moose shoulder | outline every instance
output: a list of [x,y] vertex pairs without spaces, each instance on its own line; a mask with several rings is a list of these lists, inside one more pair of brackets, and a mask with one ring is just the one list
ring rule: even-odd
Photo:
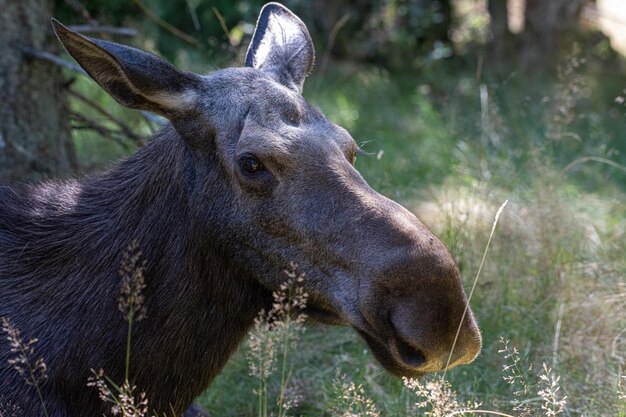
[[[357,147],[350,135],[309,105],[301,95],[302,86],[314,63],[314,49],[305,25],[285,7],[271,2],[262,9],[243,68],[229,68],[203,76],[179,70],[155,56],[130,47],[84,37],[53,21],[54,29],[66,49],[102,88],[123,105],[158,113],[171,121],[145,147],[101,176],[72,182],[56,182],[0,188],[0,317],[8,317],[25,336],[39,338],[38,351],[48,365],[48,381],[40,388],[51,416],[101,416],[104,410],[95,390],[84,388],[91,369],[103,368],[113,380],[123,380],[126,324],[116,305],[119,282],[117,267],[129,242],[138,241],[146,261],[144,300],[149,314],[133,331],[130,379],[149,396],[151,408],[160,415],[182,414],[216,376],[245,335],[258,311],[271,303],[271,292],[280,286],[283,268],[294,261],[306,275],[305,288],[310,296],[307,314],[323,322],[353,326],[365,339],[382,365],[396,375],[417,376],[448,367],[471,362],[480,350],[481,336],[467,303],[456,265],[446,247],[408,210],[372,190],[352,165]],[[8,366],[9,344],[0,340],[0,402],[16,405],[26,417],[42,414],[35,391],[24,386],[17,373]]]

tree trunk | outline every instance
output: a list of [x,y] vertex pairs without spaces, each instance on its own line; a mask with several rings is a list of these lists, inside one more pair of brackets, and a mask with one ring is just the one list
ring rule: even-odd
[[66,102],[64,80],[60,69],[52,64],[27,57],[21,48],[27,46],[37,49],[45,49],[52,40],[50,20],[53,4],[53,0],[0,0],[0,27],[2,31],[0,38],[0,120],[0,181],[29,180],[52,176],[62,176],[72,172],[74,154]]
[[489,0],[488,5],[488,9],[490,16],[491,38],[489,44],[489,52],[493,57],[493,61],[497,63],[501,61],[510,53],[513,48],[513,37],[508,28],[508,15],[507,0]]
[[437,2],[439,6],[438,10],[439,20],[433,23],[429,30],[429,40],[434,41],[440,41],[446,44],[450,43],[449,31],[452,24],[452,7],[451,0],[441,0]]
[[523,47],[521,53],[521,63],[527,67],[531,67],[539,63],[548,64],[553,63],[558,57],[558,51],[563,35],[575,29],[577,25],[581,10],[587,0],[526,0],[525,23],[525,30],[523,34]]
[[559,52],[570,52],[562,48],[567,35],[576,30],[582,7],[591,0],[523,0],[523,6],[524,13],[523,28],[520,33],[512,33],[508,25],[509,12],[506,0],[488,0],[488,6],[491,22],[491,29],[492,37],[490,41],[488,51],[492,64],[507,63],[514,59],[517,65],[527,69],[539,66],[543,68],[553,68],[559,57]]

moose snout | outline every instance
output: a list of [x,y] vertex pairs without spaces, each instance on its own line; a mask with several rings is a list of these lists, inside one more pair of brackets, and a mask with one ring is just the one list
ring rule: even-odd
[[424,234],[408,244],[389,248],[387,261],[372,274],[366,285],[361,282],[359,299],[361,312],[366,322],[360,331],[383,366],[396,375],[413,377],[472,362],[481,350],[481,337],[479,329],[464,292],[459,271],[446,247],[431,234]]
[[412,371],[416,371],[420,373],[433,372],[469,363],[477,356],[481,348],[481,336],[472,313],[470,309],[460,311],[449,305],[438,303],[443,302],[442,298],[423,301],[411,300],[399,305],[391,312],[390,323],[391,331],[388,342],[388,348],[390,352],[398,361],[398,365]]
[[340,293],[343,304],[341,310],[347,320],[366,341],[381,364],[389,371],[400,376],[414,377],[471,362],[481,350],[481,335],[466,297],[458,268],[448,248],[413,214],[400,205],[374,192],[363,192],[359,197],[361,204],[356,206],[366,215],[357,215],[357,226],[346,232],[346,236],[354,236],[361,244],[356,250],[360,261],[355,268],[355,281],[357,288],[345,284]]

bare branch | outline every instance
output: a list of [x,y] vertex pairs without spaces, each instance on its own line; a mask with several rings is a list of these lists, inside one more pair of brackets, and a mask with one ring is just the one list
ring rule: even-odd
[[88,75],[80,66],[71,62],[65,60],[53,54],[46,51],[37,50],[28,46],[22,46],[21,50],[25,55],[30,57],[35,58],[49,62],[62,67],[71,71],[79,73],[83,75]]
[[145,120],[150,123],[159,127],[161,127],[165,125],[167,121],[166,119],[160,116],[151,113],[146,111],[140,111],[140,113]]
[[190,14],[196,31],[200,31],[201,29],[201,25],[196,11],[196,7],[192,4],[191,0],[186,0],[186,3]]
[[17,143],[11,142],[5,142],[5,146],[7,146],[11,149],[23,156],[34,169],[42,172],[49,173],[54,172],[54,168],[44,160],[39,159],[34,156],[33,153],[21,145]]
[[152,20],[168,32],[186,42],[195,46],[199,46],[199,41],[191,36],[180,30],[174,26],[167,22],[161,18],[154,12],[150,9],[140,0],[132,0],[150,20]]
[[126,151],[130,151],[130,148],[127,142],[121,139],[118,135],[123,132],[117,130],[111,129],[98,123],[94,120],[83,114],[72,112],[70,115],[72,119],[79,123],[73,125],[71,129],[80,130],[91,130],[96,132],[102,136],[112,140],[122,147]]
[[118,27],[109,26],[91,25],[85,24],[87,25],[72,25],[68,26],[69,29],[80,33],[88,33],[107,34],[123,36],[133,37],[138,35],[138,30],[132,28]]
[[222,29],[226,35],[229,41],[229,44],[233,45],[232,44],[230,32],[226,24],[226,22],[224,18],[217,8],[212,6],[212,10],[218,20],[219,23]]
[[606,158],[591,156],[587,156],[585,157],[581,157],[569,163],[562,171],[563,175],[569,171],[576,166],[580,164],[585,163],[590,161],[597,162],[611,166],[625,173],[626,173],[626,167],[612,160]]
[[348,12],[341,17],[335,24],[330,32],[322,61],[319,72],[320,76],[318,81],[316,84],[316,90],[319,90],[320,85],[319,81],[325,73],[330,59],[330,55],[335,43],[337,35],[342,28],[347,24],[351,17],[351,14]]
[[138,146],[144,146],[146,139],[140,135],[136,134],[129,126],[109,112],[97,103],[89,98],[78,92],[70,89],[69,93],[98,112],[117,125],[120,129],[120,131]]
[[78,0],[65,0],[65,3],[69,5],[73,10],[81,15],[86,20],[91,22],[95,22],[95,20],[91,15],[87,8]]
[[[21,49],[24,54],[30,57],[35,58],[49,62],[74,72],[87,76],[91,79],[85,71],[78,65],[63,59],[49,52],[35,49],[27,46],[22,46]],[[145,120],[158,126],[163,126],[165,122],[164,118],[145,111],[139,111]]]

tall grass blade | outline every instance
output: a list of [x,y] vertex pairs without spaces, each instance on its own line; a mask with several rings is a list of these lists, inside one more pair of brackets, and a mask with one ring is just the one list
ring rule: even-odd
[[460,331],[470,305],[471,299],[473,295],[477,282],[482,270],[490,244],[493,236],[500,216],[503,210],[508,202],[508,198],[500,207],[496,212],[494,220],[490,234],[481,260],[477,273],[472,285],[465,308],[457,329],[453,343],[446,365],[444,369],[443,378],[445,378],[453,353],[455,347],[457,342]]

